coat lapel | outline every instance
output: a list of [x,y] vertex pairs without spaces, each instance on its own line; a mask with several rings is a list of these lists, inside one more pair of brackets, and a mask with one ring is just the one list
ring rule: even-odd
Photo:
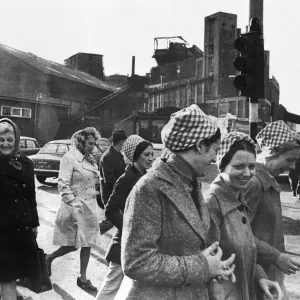
[[97,174],[97,165],[95,164],[93,165],[85,160],[83,154],[75,148],[73,149],[73,153],[76,158],[79,162],[82,162],[82,168],[93,172]]
[[203,210],[207,210],[206,206],[203,202],[201,206],[203,219],[202,221],[191,196],[184,185],[183,182],[174,176],[172,176],[171,183],[161,187],[161,191],[165,194],[166,198],[173,203],[176,207],[182,214],[185,219],[197,234],[205,241],[207,232],[205,227],[208,227],[208,217],[206,221],[207,213],[203,212]]

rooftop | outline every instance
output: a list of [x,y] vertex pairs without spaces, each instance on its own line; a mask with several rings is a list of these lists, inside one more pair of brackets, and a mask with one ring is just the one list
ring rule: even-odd
[[29,52],[24,52],[7,46],[0,43],[0,51],[2,50],[7,52],[21,60],[29,65],[39,70],[44,74],[48,74],[84,84],[105,90],[113,92],[116,90],[114,87],[107,83],[100,80],[93,76],[81,71],[73,70],[69,68],[64,65],[44,59],[33,54]]

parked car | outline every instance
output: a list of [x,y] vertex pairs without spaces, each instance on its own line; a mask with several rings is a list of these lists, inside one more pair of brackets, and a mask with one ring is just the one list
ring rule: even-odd
[[[58,177],[60,164],[61,159],[66,152],[70,150],[72,143],[70,139],[63,140],[57,140],[51,141],[44,145],[37,154],[28,157],[33,161],[34,167],[34,172],[38,181],[41,183],[44,183],[46,179],[51,177],[56,178]],[[99,160],[104,151],[110,146],[108,139],[101,138],[92,154],[97,162],[99,162]]]
[[35,138],[28,137],[24,136],[21,136],[19,145],[20,149],[21,152],[28,156],[38,153],[41,148],[39,144]]
[[38,181],[42,183],[49,177],[53,177],[57,178],[59,171],[60,161],[62,157],[66,152],[70,150],[72,144],[70,139],[64,140],[57,140],[51,141],[44,145],[38,153],[29,157],[33,162],[34,168],[34,172]]

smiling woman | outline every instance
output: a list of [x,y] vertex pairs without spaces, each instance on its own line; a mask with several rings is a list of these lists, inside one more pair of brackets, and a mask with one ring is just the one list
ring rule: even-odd
[[257,289],[255,284],[258,284],[260,290],[269,295],[269,289],[275,288],[280,295],[281,291],[277,283],[269,281],[261,266],[256,263],[256,241],[251,229],[249,218],[249,209],[244,199],[243,191],[247,186],[251,178],[255,175],[256,155],[254,143],[250,137],[244,133],[232,132],[223,137],[222,142],[217,157],[217,161],[218,167],[221,173],[214,181],[209,189],[204,196],[208,204],[210,216],[210,227],[208,237],[208,245],[216,240],[219,241],[224,253],[224,258],[234,253],[236,254],[236,263],[235,274],[237,279],[235,283],[229,281],[225,282],[221,285],[212,281],[209,287],[210,299],[229,299],[237,300],[241,299],[250,300],[256,300]]

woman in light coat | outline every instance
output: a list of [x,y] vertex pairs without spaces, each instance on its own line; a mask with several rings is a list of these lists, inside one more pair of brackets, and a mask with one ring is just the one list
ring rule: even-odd
[[51,276],[51,265],[54,259],[81,248],[80,257],[80,277],[77,278],[77,285],[84,290],[96,291],[97,289],[87,278],[86,272],[90,255],[91,246],[95,245],[97,235],[99,231],[98,219],[96,214],[97,208],[95,185],[98,172],[97,165],[91,154],[96,142],[101,137],[94,127],[88,127],[75,133],[72,137],[73,145],[72,149],[65,154],[61,161],[58,182],[58,189],[60,193],[62,202],[57,214],[54,231],[53,244],[61,247],[52,253],[47,255],[47,267]]
[[[270,256],[270,261],[261,263],[269,279],[278,282],[284,293],[285,299],[289,299],[284,283],[284,274],[293,274],[300,269],[300,262],[297,258],[285,253],[282,213],[280,194],[281,188],[274,177],[284,172],[295,168],[295,164],[300,155],[300,141],[297,135],[282,121],[276,121],[265,127],[256,137],[256,139],[262,151],[257,157],[256,174],[247,189],[247,193],[245,193],[245,197],[251,210],[251,225],[254,235],[259,239],[267,243],[275,249],[276,255]],[[260,254],[258,251],[258,259],[260,259]]]
[[234,268],[234,255],[225,262],[221,261],[221,250],[216,243],[206,250],[206,240],[209,223],[209,216],[202,196],[200,183],[196,178],[204,175],[206,167],[215,159],[220,142],[220,131],[200,109],[196,104],[172,114],[171,119],[162,132],[162,139],[165,146],[173,152],[166,161],[159,160],[147,174],[142,177],[133,188],[127,199],[124,213],[122,234],[121,257],[122,266],[125,276],[115,299],[149,300],[153,299],[176,300],[208,300],[207,285],[210,279],[223,275],[231,276]]
[[[249,220],[249,214],[250,210],[245,201],[243,193],[244,190],[255,173],[256,155],[254,143],[248,135],[238,132],[232,132],[225,135],[222,139],[221,145],[217,157],[217,164],[221,173],[212,183],[209,190],[205,192],[204,197],[208,205],[210,216],[210,227],[208,237],[208,242],[219,241],[224,253],[224,258],[228,257],[231,253],[236,253],[236,263],[235,274],[237,279],[235,283],[229,281],[225,282],[221,285],[213,280],[210,284],[210,300],[257,300],[257,290],[264,293],[272,300],[272,296],[269,290],[274,289],[278,295],[278,299],[282,299],[282,292],[278,284],[269,280],[266,275],[261,266],[257,264],[256,240],[252,232]],[[266,248],[270,248],[270,246],[266,244]]]

